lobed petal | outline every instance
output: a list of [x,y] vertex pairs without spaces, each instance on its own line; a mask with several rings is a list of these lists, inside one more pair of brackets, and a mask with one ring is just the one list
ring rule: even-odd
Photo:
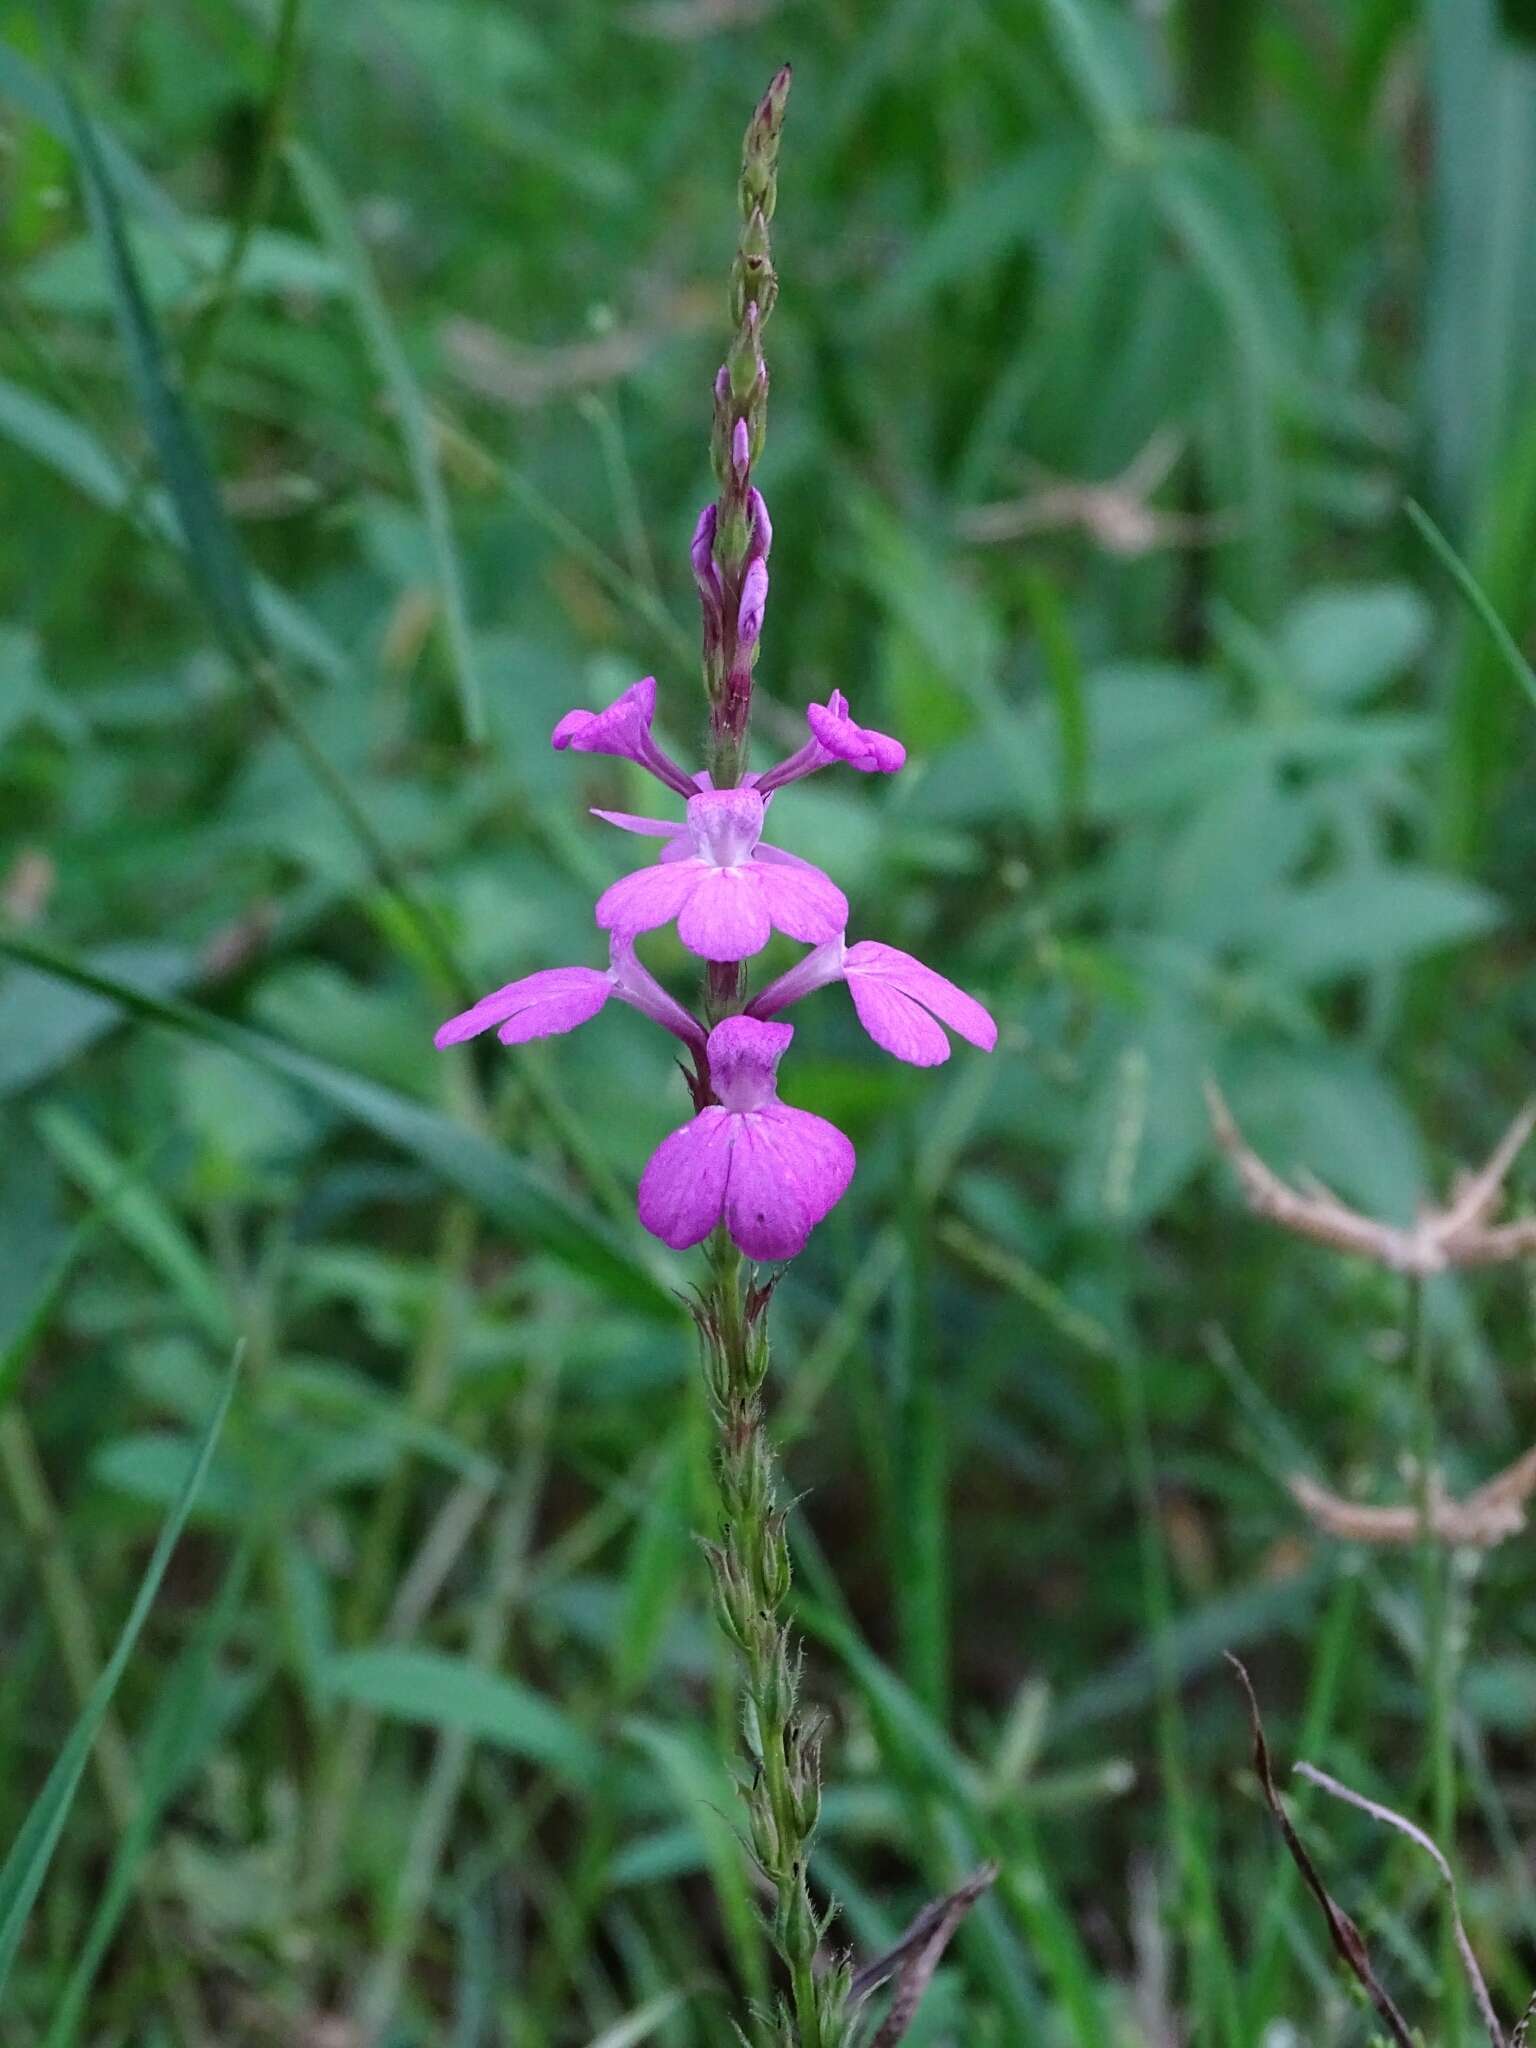
[[613,980],[607,972],[578,966],[541,970],[487,994],[466,1011],[448,1020],[435,1034],[434,1043],[439,1050],[464,1041],[498,1025],[502,1042],[512,1044],[570,1031],[597,1014],[613,992]]
[[632,934],[657,928],[677,918],[701,877],[711,871],[703,861],[690,858],[670,863],[662,862],[624,876],[603,892],[594,908],[598,927]]
[[857,1003],[858,984],[875,982],[895,988],[924,1007],[956,1033],[980,1049],[992,1050],[997,1041],[997,1025],[981,1003],[914,957],[894,947],[866,939],[847,949],[845,971]]
[[724,1217],[733,1242],[749,1257],[761,1261],[785,1260],[799,1254],[812,1230],[844,1194],[855,1168],[855,1150],[845,1135],[821,1117],[778,1103],[731,1119],[738,1126],[730,1155]]
[[721,1218],[731,1161],[736,1119],[724,1110],[711,1106],[664,1140],[650,1159],[639,1182],[637,1206],[641,1222],[648,1231],[675,1250],[683,1250],[704,1240]]
[[752,866],[769,917],[776,928],[804,944],[819,945],[840,934],[846,926],[850,909],[845,895],[821,870],[777,848],[758,845]]
[[899,989],[876,979],[849,973],[848,986],[859,1020],[873,1041],[896,1058],[910,1064],[927,1067],[940,1065],[950,1057],[951,1046],[943,1029],[920,1004]]
[[678,916],[678,935],[684,946],[703,959],[715,962],[736,962],[750,957],[766,948],[771,935],[770,915],[757,871],[751,867],[718,868],[699,861],[700,874]]
[[580,709],[569,712],[556,724],[550,742],[558,750],[573,748],[578,751],[611,754],[622,758],[639,759],[655,713],[656,678],[647,676],[629,687],[603,711],[595,713]]
[[686,826],[680,822],[592,807],[591,814],[627,832],[641,836],[673,838],[686,834]]
[[813,703],[807,707],[807,722],[814,738],[829,755],[864,773],[895,773],[905,764],[906,750],[900,742],[874,729],[861,727],[848,715],[847,702],[840,691],[834,691],[826,706]]

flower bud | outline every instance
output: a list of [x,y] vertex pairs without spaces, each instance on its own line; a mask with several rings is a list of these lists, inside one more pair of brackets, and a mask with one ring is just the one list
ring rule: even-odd
[[747,514],[749,525],[748,559],[766,559],[770,553],[773,535],[772,525],[761,493],[755,486],[747,491]]
[[731,455],[732,466],[738,482],[744,484],[750,467],[751,457],[750,437],[745,419],[738,418],[733,431]]
[[768,591],[768,572],[764,560],[759,556],[750,561],[744,578],[738,614],[737,639],[739,649],[748,650],[755,646],[761,632]]
[[714,503],[708,503],[700,514],[690,546],[692,567],[704,614],[706,629],[713,627],[718,636],[721,607],[721,586],[719,573],[714,560],[714,545],[717,522],[717,509]]

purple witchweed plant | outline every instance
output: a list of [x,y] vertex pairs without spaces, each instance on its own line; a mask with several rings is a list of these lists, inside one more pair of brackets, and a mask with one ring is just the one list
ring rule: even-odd
[[[858,1018],[878,1046],[911,1065],[936,1066],[951,1053],[945,1027],[984,1050],[996,1044],[996,1025],[980,1003],[910,955],[870,939],[847,944],[848,900],[827,874],[762,839],[767,810],[784,788],[829,766],[890,775],[906,761],[900,742],[855,722],[841,691],[808,707],[806,744],[765,772],[748,768],[751,698],[768,594],[772,523],[751,474],[763,447],[769,379],[761,339],[778,290],[769,249],[779,139],[790,79],[787,66],[774,79],[747,128],[739,194],[742,226],[730,289],[735,336],[714,384],[712,451],[719,496],[699,516],[690,551],[701,607],[709,732],[706,768],[690,774],[653,737],[656,679],[639,680],[602,711],[572,710],[553,729],[554,748],[614,756],[641,765],[684,804],[681,819],[595,812],[620,830],[661,841],[658,859],[619,879],[599,897],[594,918],[610,939],[609,965],[546,968],[490,993],[436,1033],[441,1048],[493,1029],[507,1045],[566,1032],[594,1017],[613,997],[641,1011],[683,1042],[694,1115],[655,1151],[638,1182],[639,1220],[669,1247],[707,1246],[707,1276],[692,1301],[718,1433],[720,1541],[708,1545],[720,1622],[742,1658],[750,1845],[775,1899],[765,1919],[787,1973],[790,2001],[762,2019],[761,2037],[787,2048],[841,2048],[851,2038],[853,1974],[845,1959],[822,1965],[818,1954],[830,1917],[810,1895],[807,1858],[820,1811],[819,1728],[799,1707],[800,1657],[781,1618],[791,1583],[786,1521],[760,1401],[769,1361],[766,1313],[777,1275],[759,1281],[749,1263],[792,1259],[849,1186],[856,1162],[851,1141],[825,1119],[779,1100],[776,1073],[795,1031],[773,1015],[831,982],[846,981]],[[636,937],[675,922],[681,943],[706,963],[699,1018],[677,1001],[638,960]],[[813,949],[786,973],[751,995],[744,964],[767,946],[774,930]]]

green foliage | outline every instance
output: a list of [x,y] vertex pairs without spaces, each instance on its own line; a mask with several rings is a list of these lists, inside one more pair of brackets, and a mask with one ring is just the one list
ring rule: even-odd
[[[585,809],[651,805],[627,767],[549,751],[554,719],[652,671],[679,752],[705,722],[686,543],[710,476],[710,379],[726,345],[741,125],[783,57],[797,73],[779,169],[766,490],[777,531],[757,744],[796,743],[801,704],[835,686],[912,750],[901,778],[822,778],[775,801],[779,838],[847,881],[858,928],[929,958],[998,1011],[1001,1048],[920,1077],[880,1059],[836,990],[799,1010],[791,1093],[851,1130],[857,1180],[778,1290],[769,1410],[785,1464],[807,1708],[826,1710],[824,1814],[810,1881],[864,1961],[987,1857],[1000,1865],[906,2036],[912,2044],[1351,2043],[1361,2027],[1243,1777],[1247,1731],[1221,1652],[1250,1662],[1274,1745],[1416,1813],[1423,1708],[1406,1560],[1324,1539],[1298,1513],[1289,1476],[1399,1502],[1411,1408],[1397,1283],[1254,1223],[1212,1145],[1203,1085],[1213,1074],[1262,1154],[1397,1222],[1489,1145],[1530,1089],[1531,537],[1536,528],[1531,10],[1490,0],[1300,8],[1055,0],[721,9],[675,0],[517,10],[472,0],[75,5],[0,30],[0,815],[0,1450],[0,1624],[0,2038],[21,2048],[188,2041],[704,2048],[777,1993],[722,1756],[738,1747],[696,1531],[712,1522],[705,1398],[677,1290],[697,1274],[639,1232],[632,1183],[686,1101],[663,1045],[620,1012],[555,1045],[436,1055],[430,1033],[465,991],[597,953],[589,904],[621,862]],[[1523,2005],[1536,1908],[1523,1848],[1522,1741],[1536,1687],[1526,1554],[1516,1541],[1462,1572],[1463,1906],[1501,2010]],[[1448,1487],[1465,1495],[1530,1441],[1523,1290],[1461,1275],[1429,1289]],[[1406,2007],[1437,2035],[1431,1893],[1344,1810],[1311,1816],[1308,1837]],[[233,1344],[248,1366],[222,1430]]]

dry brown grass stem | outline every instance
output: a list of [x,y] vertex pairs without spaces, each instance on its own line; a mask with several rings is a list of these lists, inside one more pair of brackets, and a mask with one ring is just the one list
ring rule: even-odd
[[1452,1269],[1500,1264],[1536,1253],[1536,1216],[1493,1224],[1508,1173],[1536,1124],[1536,1099],[1524,1107],[1480,1171],[1459,1177],[1444,1208],[1425,1210],[1406,1228],[1368,1217],[1348,1206],[1310,1176],[1305,1186],[1290,1184],[1270,1167],[1247,1144],[1217,1086],[1207,1080],[1206,1095],[1216,1139],[1237,1173],[1251,1211],[1290,1233],[1335,1250],[1368,1258],[1394,1272],[1424,1278]]
[[[1536,1490],[1536,1447],[1532,1447],[1496,1476],[1459,1501],[1445,1493],[1436,1475],[1431,1477],[1430,1524],[1432,1535],[1448,1545],[1489,1550],[1525,1529],[1529,1499]],[[1355,1502],[1334,1494],[1299,1472],[1286,1481],[1291,1495],[1316,1526],[1334,1537],[1378,1547],[1405,1547],[1418,1541],[1423,1518],[1418,1505],[1376,1506]]]

